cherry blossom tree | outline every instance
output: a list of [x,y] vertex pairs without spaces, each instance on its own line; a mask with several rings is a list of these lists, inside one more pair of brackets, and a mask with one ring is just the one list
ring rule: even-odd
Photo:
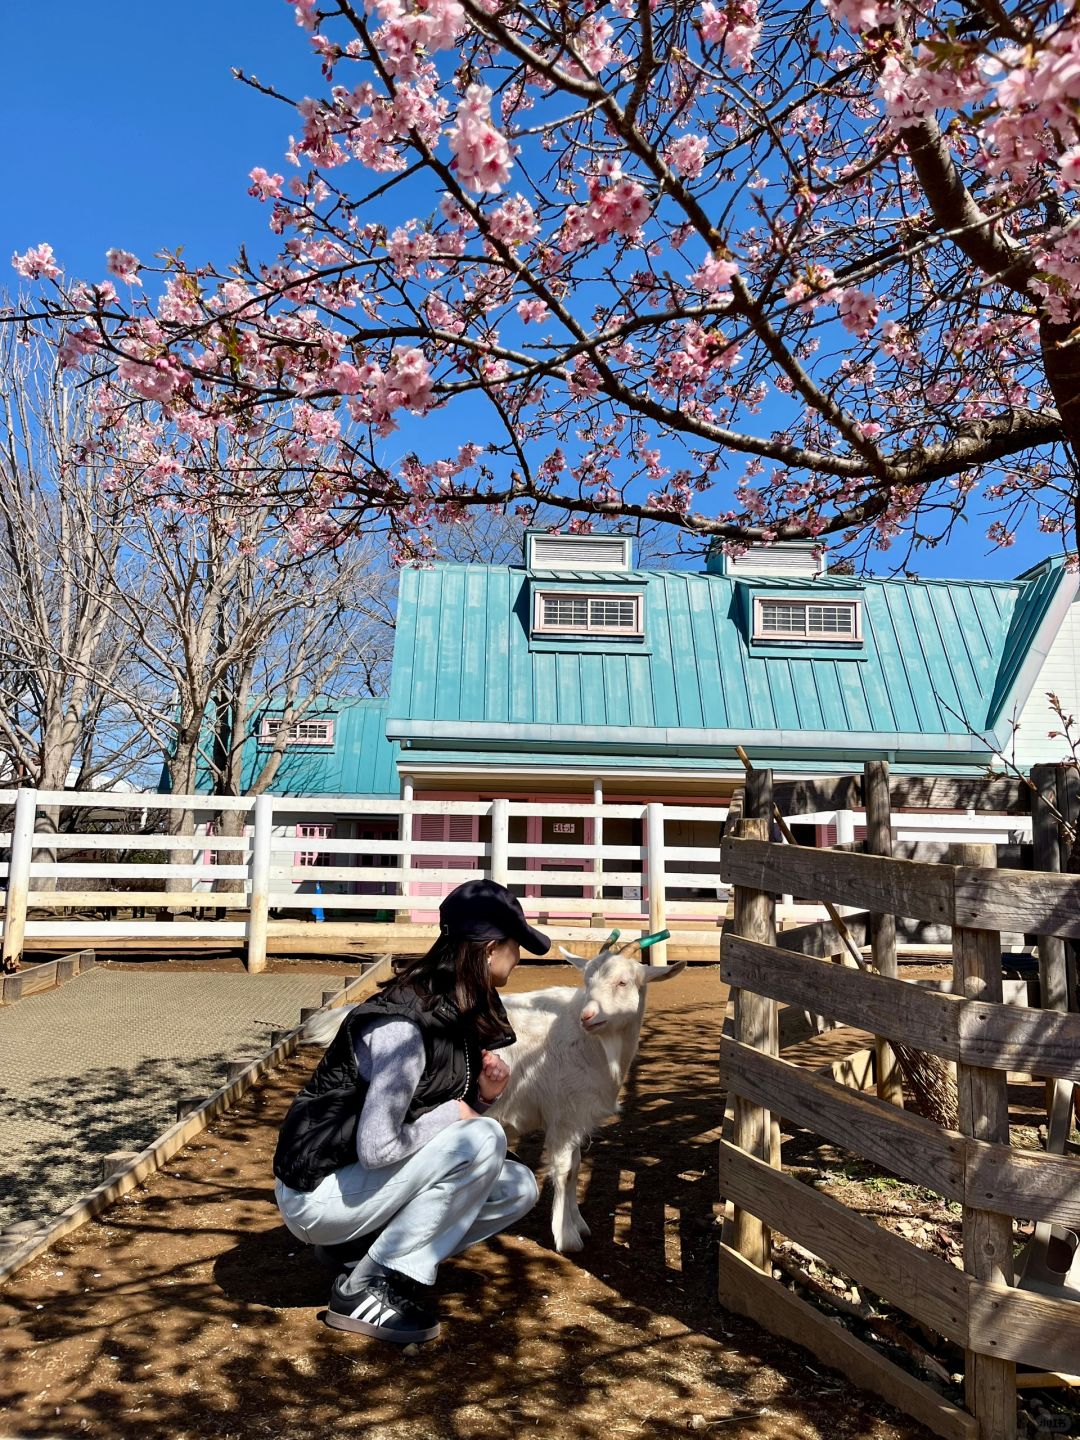
[[220,426],[241,433],[267,405],[277,407],[289,536],[298,552],[383,525],[399,558],[425,554],[433,530],[483,505],[546,510],[586,528],[597,515],[661,521],[732,544],[833,535],[885,547],[901,535],[934,544],[973,506],[987,511],[990,539],[1008,545],[1025,514],[1067,546],[1077,526],[1080,365],[1075,329],[1080,308],[1080,18],[1071,7],[1032,0],[809,0],[615,0],[607,5],[454,0],[299,0],[294,9],[323,75],[307,98],[240,76],[293,111],[296,133],[281,164],[253,168],[250,192],[265,205],[277,251],[221,270],[166,255],[152,267],[119,248],[108,252],[108,279],[73,280],[62,272],[62,236],[15,256],[16,270],[35,284],[22,320],[53,330],[65,364],[110,366],[114,392],[100,415],[100,445],[137,423],[146,461],[200,504],[198,469],[181,453]]

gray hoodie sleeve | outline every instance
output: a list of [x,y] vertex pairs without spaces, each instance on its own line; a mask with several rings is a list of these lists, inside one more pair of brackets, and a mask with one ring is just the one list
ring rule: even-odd
[[357,1130],[357,1157],[364,1168],[379,1168],[407,1158],[448,1126],[462,1119],[458,1100],[447,1101],[408,1124],[404,1118],[424,1069],[425,1051],[420,1028],[408,1019],[393,1016],[375,1019],[353,1040],[358,1068],[369,1084]]

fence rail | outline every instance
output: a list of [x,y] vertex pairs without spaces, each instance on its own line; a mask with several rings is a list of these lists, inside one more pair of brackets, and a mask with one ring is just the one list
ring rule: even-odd
[[529,917],[577,930],[599,926],[661,930],[671,919],[693,933],[718,936],[729,893],[719,874],[719,842],[727,811],[724,806],[395,798],[228,797],[0,791],[0,807],[14,807],[12,821],[0,838],[5,960],[19,955],[26,941],[80,940],[92,924],[94,937],[120,940],[159,939],[166,920],[170,937],[216,942],[245,939],[249,969],[262,969],[275,916],[324,923],[326,917],[430,927],[443,894],[469,878],[492,877],[516,891]]
[[[1080,877],[996,871],[992,847],[967,845],[956,864],[931,864],[840,851],[807,851],[771,843],[760,834],[771,782],[760,777],[737,833],[723,843],[723,877],[734,886],[734,924],[721,943],[721,971],[732,988],[732,1032],[722,1039],[721,1068],[733,1112],[732,1138],[721,1143],[720,1185],[730,1208],[720,1252],[720,1299],[844,1368],[950,1440],[1015,1440],[1017,1363],[1073,1374],[1080,1349],[1080,1307],[1065,1293],[1041,1293],[1014,1285],[1013,1219],[1080,1228],[1080,1158],[1011,1146],[1006,1088],[1009,1073],[1080,1081],[1080,1015],[1004,1004],[999,930],[1027,929],[1043,936],[1080,936]],[[771,1277],[774,1230],[965,1351],[965,1408],[954,1405],[855,1338]],[[904,1109],[902,1093],[867,1095],[793,1064],[776,1051],[780,1004],[876,1035],[878,1059],[895,1044],[955,1063],[959,1104],[957,1128],[947,1128]],[[804,1129],[910,1183],[925,1187],[962,1206],[963,1270],[783,1171],[779,1122]],[[873,968],[838,963],[842,924],[808,926],[776,943],[770,918],[775,895],[790,891],[867,908],[858,929],[879,934],[881,915],[937,920],[952,926],[953,994],[923,987],[889,973],[890,956],[875,947]]]

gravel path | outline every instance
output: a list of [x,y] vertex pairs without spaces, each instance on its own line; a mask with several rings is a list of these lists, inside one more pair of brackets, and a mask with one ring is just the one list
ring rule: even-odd
[[177,1098],[209,1094],[224,1082],[227,1062],[254,1057],[268,1046],[271,1030],[296,1025],[301,1007],[320,1004],[322,991],[341,981],[311,973],[253,975],[197,972],[147,972],[99,967],[59,987],[0,1009],[0,1229],[16,1222],[49,1218],[100,1181],[100,1157],[116,1150],[139,1150],[174,1121]]

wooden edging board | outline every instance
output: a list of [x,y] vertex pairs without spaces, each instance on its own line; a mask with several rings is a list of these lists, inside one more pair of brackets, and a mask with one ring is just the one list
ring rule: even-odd
[[[224,1111],[230,1108],[262,1075],[284,1063],[301,1044],[301,1032],[312,1016],[306,1014],[303,1021],[276,1045],[255,1058],[238,1076],[208,1097],[204,1103],[163,1132],[120,1171],[61,1212],[44,1230],[35,1234],[0,1263],[1,1282],[49,1249],[57,1240],[81,1227],[154,1173]],[[389,972],[392,956],[386,956],[369,967],[361,976],[312,1013],[320,1014],[366,997]]]
[[967,1350],[1044,1369],[1069,1372],[1080,1349],[1080,1309],[1075,1302],[978,1279],[928,1253],[826,1195],[774,1169],[725,1141],[720,1141],[720,1189],[723,1196],[762,1220],[766,1225],[812,1251],[825,1262]]
[[969,1066],[1080,1081],[1080,1015],[974,1000],[863,971],[727,934],[721,940],[721,976],[729,985],[827,1015],[833,1019]]
[[750,1264],[727,1244],[720,1244],[720,1302],[726,1308],[750,1318],[769,1331],[803,1347],[855,1384],[879,1396],[946,1440],[978,1440],[978,1424],[971,1415],[951,1404],[931,1388],[907,1373],[797,1295]]
[[12,974],[5,974],[0,981],[0,1004],[12,1004],[23,998],[55,988],[60,985],[92,968],[96,962],[95,950],[87,948],[58,958],[52,961],[29,965]]
[[955,1202],[1004,1215],[1080,1228],[1080,1159],[974,1140],[854,1089],[781,1058],[770,1057],[725,1037],[721,1041],[721,1083],[730,1090],[915,1184],[922,1185]]
[[1080,877],[1073,875],[948,865],[802,847],[724,836],[721,845],[721,874],[724,882],[778,894],[796,893],[881,913],[976,929],[1080,938]]

